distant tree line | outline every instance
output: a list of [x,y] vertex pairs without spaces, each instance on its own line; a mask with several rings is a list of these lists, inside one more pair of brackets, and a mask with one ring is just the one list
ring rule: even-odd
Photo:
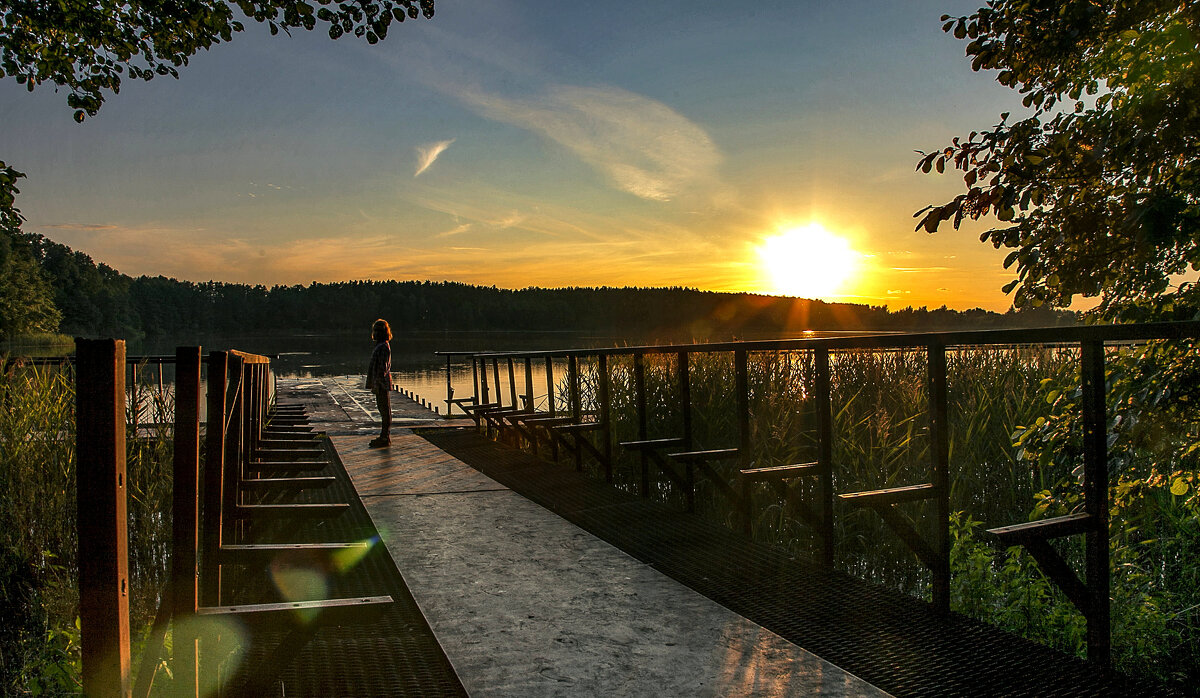
[[1054,325],[1075,322],[1074,314],[1046,309],[1002,314],[977,309],[963,312],[947,309],[908,308],[890,313],[885,307],[738,293],[709,292],[685,288],[531,288],[513,290],[451,282],[409,281],[354,281],[273,287],[215,282],[198,283],[157,276],[131,277],[41,235],[8,230],[0,243],[0,261],[17,259],[21,274],[5,274],[0,281],[0,299],[23,298],[40,309],[39,323],[0,320],[0,329],[9,336],[28,331],[56,331],[77,335],[108,335],[128,338],[257,332],[337,332],[361,330],[379,316],[409,331],[561,331],[594,332],[615,336],[736,337],[790,330],[922,330]]

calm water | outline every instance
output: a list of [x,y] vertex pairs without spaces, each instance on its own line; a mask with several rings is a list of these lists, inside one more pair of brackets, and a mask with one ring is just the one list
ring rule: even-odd
[[[438,351],[472,351],[547,350],[695,342],[692,337],[618,337],[555,332],[530,333],[526,332],[502,333],[446,332],[434,333],[398,334],[392,341],[393,371],[398,387],[408,390],[444,412],[447,396],[447,359],[434,353]],[[306,378],[364,373],[374,345],[365,331],[357,335],[297,334],[286,336],[248,335],[216,337],[190,337],[179,340],[156,340],[131,343],[127,351],[131,355],[173,355],[176,345],[201,345],[203,350],[235,348],[243,351],[274,356],[273,365],[278,376]],[[455,395],[461,397],[473,395],[473,379],[470,363],[455,357],[450,360],[450,376]],[[500,392],[506,405],[512,401],[507,365],[501,362],[498,392],[494,373],[489,366],[488,381],[492,399]],[[534,361],[532,369],[535,400],[539,407],[545,407],[547,389],[545,361]],[[514,373],[517,394],[525,393],[526,382],[523,362],[516,362]],[[163,384],[173,383],[173,367],[168,365],[161,368]],[[151,366],[144,368],[143,379],[158,380],[159,368]],[[566,360],[556,363],[553,369],[556,381],[566,374]],[[708,338],[719,342],[728,338]],[[757,339],[770,339],[779,337],[753,337]]]
[[[482,333],[439,333],[398,334],[392,341],[392,369],[398,386],[412,392],[444,412],[447,395],[447,360],[436,351],[478,351],[545,350],[610,346],[635,343],[629,339],[569,333]],[[206,338],[188,338],[182,342],[167,340],[144,341],[128,346],[129,355],[173,355],[176,344],[201,345],[205,350],[230,348],[277,357],[272,362],[278,376],[292,378],[306,378],[364,373],[374,344],[366,331],[360,335],[297,334],[285,337],[248,335]],[[452,357],[450,369],[455,395],[462,397],[473,394],[473,381],[470,364],[462,359]],[[544,361],[534,369],[535,391],[540,402],[545,400],[546,384]],[[507,404],[510,393],[506,366],[501,368],[501,387]],[[515,368],[518,393],[525,393],[523,364]],[[173,369],[167,365],[163,370],[164,383],[173,383]],[[148,367],[146,371],[153,381],[158,379],[158,368]],[[556,376],[565,374],[565,365],[554,368]],[[489,373],[489,385],[495,395],[494,379]]]

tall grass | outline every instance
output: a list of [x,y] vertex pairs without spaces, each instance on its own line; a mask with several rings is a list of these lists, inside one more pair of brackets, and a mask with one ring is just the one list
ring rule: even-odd
[[[1072,653],[1085,653],[1085,625],[1082,617],[1021,549],[996,550],[981,530],[1056,514],[1081,497],[1078,463],[1031,459],[1014,441],[1020,429],[1049,417],[1054,397],[1045,387],[1077,381],[1078,351],[1069,349],[1027,347],[952,350],[948,355],[952,608]],[[1170,494],[1170,485],[1181,491],[1180,474],[1155,480],[1114,474],[1112,493],[1113,637],[1115,662],[1123,669],[1175,679],[1200,676],[1200,658],[1194,650],[1200,637],[1200,578],[1199,475],[1185,497]],[[831,358],[834,488],[841,494],[931,481],[926,354],[923,350],[836,351]],[[750,353],[748,369],[752,465],[762,467],[815,460],[814,364],[810,351]],[[862,579],[922,598],[930,597],[930,574],[873,511],[835,504],[837,567]],[[691,354],[689,364],[694,449],[737,446],[733,353]],[[822,544],[804,509],[816,503],[816,478],[802,478],[781,489],[767,482],[753,488],[753,538],[783,547],[798,556],[817,560]],[[649,439],[682,435],[676,355],[646,355],[645,378]],[[633,357],[610,357],[611,418],[614,441],[638,439]],[[738,530],[738,507],[710,482],[697,477],[696,511]],[[615,449],[614,485],[632,492],[640,488],[640,455]],[[584,411],[599,410],[597,363],[580,361]],[[935,523],[933,503],[901,504],[905,516],[928,537]],[[682,507],[684,495],[652,466],[651,495],[660,501]],[[1056,542],[1069,563],[1082,570],[1082,537]],[[729,487],[739,489],[735,462],[712,464]],[[1161,548],[1160,557],[1147,557],[1148,548]],[[568,395],[565,382],[558,387],[564,401]]]
[[[0,502],[0,617],[5,618],[0,634],[0,692],[6,695],[75,693],[79,690],[79,660],[74,371],[71,366],[24,366],[15,361],[0,377]],[[127,475],[128,489],[131,625],[135,637],[145,632],[157,608],[167,571],[170,538],[171,440],[169,424],[144,422],[146,414],[168,416],[174,413],[170,394],[153,383],[144,367],[136,367],[127,401]]]

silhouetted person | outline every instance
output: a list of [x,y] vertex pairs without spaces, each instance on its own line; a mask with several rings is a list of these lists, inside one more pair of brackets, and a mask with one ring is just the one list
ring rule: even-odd
[[366,387],[374,393],[381,420],[381,435],[368,443],[371,448],[385,447],[390,445],[390,430],[391,422],[390,393],[392,388],[390,340],[392,335],[388,322],[378,318],[372,325],[372,339],[377,343],[371,356],[366,376]]

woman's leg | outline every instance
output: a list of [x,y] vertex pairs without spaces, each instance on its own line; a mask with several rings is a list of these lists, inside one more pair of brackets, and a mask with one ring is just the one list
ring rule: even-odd
[[390,405],[390,391],[385,389],[375,392],[377,406],[381,419],[381,439],[390,440],[390,430],[392,419],[392,415]]

